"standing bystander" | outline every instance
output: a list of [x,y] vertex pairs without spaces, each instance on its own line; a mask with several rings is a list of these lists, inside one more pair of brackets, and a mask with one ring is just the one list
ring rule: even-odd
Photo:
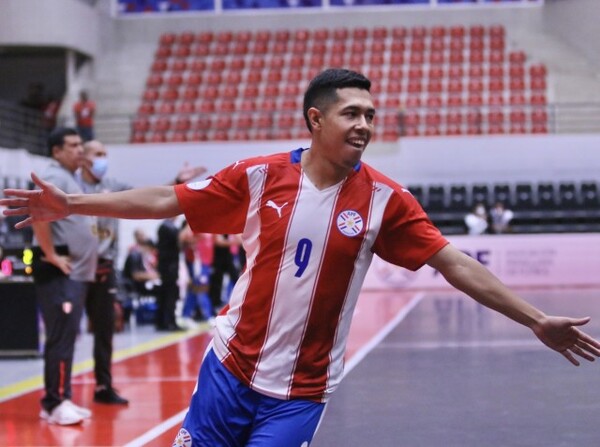
[[94,119],[96,108],[95,102],[89,99],[88,93],[85,91],[80,91],[79,100],[74,104],[73,109],[77,130],[84,142],[89,141],[94,139]]
[[[79,329],[86,294],[90,282],[94,280],[97,260],[97,238],[95,232],[95,219],[79,215],[72,215],[59,219],[54,222],[38,222],[33,225],[35,240],[33,273],[36,293],[45,328],[46,338],[44,349],[44,378],[45,394],[41,401],[42,407],[40,417],[50,423],[61,425],[75,424],[91,416],[91,411],[76,405],[72,402],[71,376],[75,342]],[[71,193],[83,192],[74,174],[80,166],[83,151],[81,138],[74,129],[57,128],[48,136],[48,148],[53,161],[44,173],[43,178],[56,184],[62,189]]]

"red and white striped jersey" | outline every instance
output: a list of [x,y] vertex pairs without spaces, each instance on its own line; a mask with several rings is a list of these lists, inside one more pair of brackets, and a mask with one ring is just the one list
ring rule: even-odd
[[354,308],[366,273],[374,253],[392,263],[414,270],[448,243],[429,220],[419,204],[408,191],[364,163],[360,163],[350,175],[340,183],[322,190],[317,189],[302,171],[300,161],[302,148],[291,152],[239,161],[206,180],[175,187],[180,205],[193,232],[242,233],[247,259],[246,269],[236,284],[226,314],[217,317],[213,349],[230,372],[257,392],[281,399],[301,398],[324,402],[336,388],[343,375],[344,352]]

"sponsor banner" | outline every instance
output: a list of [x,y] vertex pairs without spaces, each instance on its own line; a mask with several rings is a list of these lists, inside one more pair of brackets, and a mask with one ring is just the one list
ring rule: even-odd
[[[453,245],[470,256],[476,259],[502,280],[507,286],[600,286],[600,234],[541,234],[535,235],[453,236],[448,238]],[[438,272],[426,265],[417,271],[413,272],[390,264],[375,256],[364,283],[364,289],[444,288],[450,286]]]

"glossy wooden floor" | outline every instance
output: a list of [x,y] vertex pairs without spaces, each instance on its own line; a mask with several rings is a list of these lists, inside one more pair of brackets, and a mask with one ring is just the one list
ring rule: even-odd
[[[123,407],[95,404],[92,400],[94,382],[92,371],[74,375],[73,382],[73,399],[76,403],[93,410],[93,418],[78,426],[64,427],[50,425],[39,419],[39,401],[43,393],[40,386],[33,390],[20,391],[21,385],[2,384],[2,390],[6,396],[0,403],[0,446],[170,446],[178,430],[185,413],[195,382],[202,355],[211,338],[208,330],[191,335],[174,336],[170,344],[115,361],[113,367],[114,386],[131,401],[129,406]],[[418,299],[415,293],[388,293],[373,292],[361,294],[349,341],[347,354],[349,370],[398,323]],[[32,376],[42,371],[31,371]],[[0,369],[5,367],[0,359]]]

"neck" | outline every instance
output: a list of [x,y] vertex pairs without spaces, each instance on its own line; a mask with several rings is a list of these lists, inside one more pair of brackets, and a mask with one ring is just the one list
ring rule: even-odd
[[87,183],[91,184],[95,184],[99,183],[99,180],[94,177],[87,169],[83,168],[81,170],[82,179]]
[[316,188],[320,190],[325,189],[338,183],[347,177],[353,169],[333,163],[329,160],[321,155],[319,151],[312,148],[302,153],[301,166],[307,176]]

